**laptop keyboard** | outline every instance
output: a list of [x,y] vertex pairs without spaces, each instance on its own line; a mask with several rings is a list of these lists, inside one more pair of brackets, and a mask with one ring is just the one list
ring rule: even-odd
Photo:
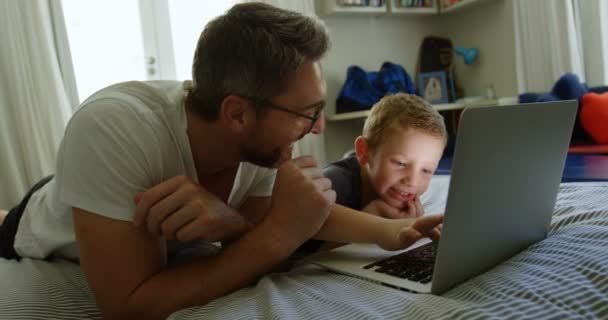
[[431,242],[415,249],[404,252],[384,259],[365,266],[362,268],[369,269],[376,267],[373,271],[390,275],[408,280],[425,284],[430,282],[432,277],[435,258],[435,254],[437,246],[436,242]]

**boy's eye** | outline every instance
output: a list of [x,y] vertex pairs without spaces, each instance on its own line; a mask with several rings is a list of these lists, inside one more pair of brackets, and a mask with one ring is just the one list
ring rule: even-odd
[[401,167],[405,167],[407,165],[404,163],[396,160],[392,160],[392,162],[396,165]]
[[424,169],[423,172],[426,174],[432,175],[434,172],[433,170]]

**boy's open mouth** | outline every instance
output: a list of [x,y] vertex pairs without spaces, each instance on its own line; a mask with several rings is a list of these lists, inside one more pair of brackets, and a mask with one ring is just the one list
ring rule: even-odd
[[392,187],[388,190],[389,197],[390,196],[400,201],[406,202],[411,200],[414,199],[415,195],[414,193],[411,193]]

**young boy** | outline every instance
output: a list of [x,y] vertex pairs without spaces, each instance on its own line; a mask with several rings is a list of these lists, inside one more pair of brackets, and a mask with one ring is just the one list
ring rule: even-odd
[[371,213],[388,218],[397,218],[418,217],[424,214],[419,196],[427,190],[447,142],[447,133],[443,117],[428,103],[417,95],[397,94],[385,97],[374,106],[365,122],[362,135],[355,139],[355,154],[327,166],[323,170],[325,176],[331,180],[333,188],[337,194],[336,203],[355,209]]
[[[362,135],[355,139],[355,154],[326,166],[323,170],[324,175],[332,181],[332,187],[337,193],[336,204],[390,219],[417,218],[425,214],[419,198],[427,189],[447,142],[447,133],[443,118],[428,102],[417,96],[406,94],[397,94],[385,97],[374,106],[365,122]],[[304,255],[315,252],[319,249],[327,250],[343,244],[335,242],[325,242],[318,240],[309,240],[300,247],[298,253]],[[343,228],[352,229],[357,227],[358,222],[349,223]],[[335,231],[335,225],[328,228]],[[346,223],[343,218],[338,223]]]

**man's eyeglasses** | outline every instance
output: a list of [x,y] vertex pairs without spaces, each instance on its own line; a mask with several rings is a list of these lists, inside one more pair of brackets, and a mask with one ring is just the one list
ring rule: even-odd
[[310,133],[314,127],[315,123],[317,122],[321,115],[324,108],[325,102],[323,101],[309,107],[317,109],[312,117],[289,109],[275,104],[267,100],[263,100],[251,98],[246,98],[253,102],[257,106],[263,107],[267,107],[285,112],[293,115],[311,120],[311,124],[307,132]]

